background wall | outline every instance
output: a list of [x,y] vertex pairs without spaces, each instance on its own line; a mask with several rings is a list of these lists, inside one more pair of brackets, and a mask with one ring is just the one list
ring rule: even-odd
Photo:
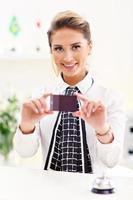
[[[51,85],[55,79],[55,75],[52,69],[46,32],[47,32],[50,22],[55,14],[60,11],[70,9],[78,12],[87,19],[90,23],[92,35],[93,47],[93,51],[89,61],[91,69],[94,75],[100,82],[102,84],[108,87],[113,88],[122,92],[124,96],[125,108],[127,113],[133,111],[133,81],[132,77],[133,69],[133,57],[132,59],[133,51],[133,30],[131,22],[132,17],[133,4],[131,0],[78,0],[28,0],[19,1],[15,0],[4,0],[0,7],[0,95],[6,94],[12,90],[16,92],[20,97],[25,98],[31,94],[34,88],[49,81]],[[9,30],[9,27],[11,23],[12,16],[16,16],[20,31],[17,36],[13,36]],[[17,51],[10,51],[14,46]],[[40,22],[40,28],[37,27],[37,22]],[[39,51],[35,51],[38,46],[41,50]]]
[[[2,89],[6,90],[6,87],[10,85],[19,92],[26,94],[30,94],[33,88],[41,84],[46,81],[49,81],[49,77],[47,73],[51,72],[51,63],[49,57],[49,47],[48,47],[46,31],[47,31],[52,17],[59,11],[69,9],[77,11],[89,21],[91,26],[93,45],[93,51],[90,60],[90,67],[102,84],[121,90],[125,96],[126,110],[132,109],[133,105],[132,84],[132,70],[133,60],[131,56],[133,48],[133,43],[131,35],[133,31],[131,27],[131,8],[132,4],[130,0],[88,0],[58,0],[54,1],[50,0],[43,1],[43,0],[28,1],[24,0],[20,2],[16,0],[5,0],[0,7],[0,81],[0,85]],[[20,28],[20,32],[17,37],[13,37],[9,30],[9,28],[13,14],[15,15]],[[9,51],[14,45],[16,48],[16,52]],[[36,25],[37,21],[41,23],[40,30]],[[41,48],[40,52],[35,51],[37,46]],[[54,79],[54,75],[52,71],[53,81]]]

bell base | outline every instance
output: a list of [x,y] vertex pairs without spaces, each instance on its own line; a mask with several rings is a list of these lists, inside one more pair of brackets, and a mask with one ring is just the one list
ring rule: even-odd
[[98,194],[111,194],[115,192],[114,188],[106,189],[104,189],[92,188],[91,192]]

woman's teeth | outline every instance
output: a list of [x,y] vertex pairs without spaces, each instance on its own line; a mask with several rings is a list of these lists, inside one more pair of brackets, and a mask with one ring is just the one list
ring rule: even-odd
[[70,66],[70,68],[75,66],[75,64],[70,64],[72,65],[64,65],[64,66],[69,68]]

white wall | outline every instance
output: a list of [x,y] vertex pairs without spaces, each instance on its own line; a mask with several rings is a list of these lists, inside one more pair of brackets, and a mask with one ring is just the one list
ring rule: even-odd
[[[106,85],[109,87],[115,88],[121,91],[125,96],[125,105],[127,110],[133,109],[133,100],[132,87],[133,83],[132,76],[133,68],[132,70],[133,60],[131,56],[133,49],[133,41],[132,36],[133,30],[131,24],[131,18],[132,4],[131,0],[87,0],[55,0],[57,1],[49,0],[38,0],[34,1],[30,0],[16,1],[18,0],[4,0],[0,7],[0,45],[4,50],[0,55],[0,83],[1,91],[9,88],[9,84],[18,91],[25,95],[31,93],[32,89],[46,81],[49,81],[49,69],[50,71],[50,80],[54,80],[54,76],[51,71],[51,64],[48,58],[49,52],[49,48],[47,43],[46,32],[49,26],[49,24],[53,16],[59,11],[69,9],[77,11],[82,15],[87,18],[90,23],[92,32],[93,50],[90,60],[90,64],[93,71],[102,84]],[[22,30],[19,36],[14,41],[7,30],[12,14],[17,16]],[[15,44],[19,47],[14,60],[10,52],[7,53],[10,47]],[[42,23],[42,28],[39,34],[33,25],[37,19],[41,19]],[[41,45],[42,49],[40,53],[40,59],[37,59],[37,55],[34,49],[37,44]]]

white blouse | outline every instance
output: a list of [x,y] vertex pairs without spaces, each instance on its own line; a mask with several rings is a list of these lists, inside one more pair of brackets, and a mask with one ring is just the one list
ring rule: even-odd
[[[116,165],[119,160],[122,154],[124,135],[125,126],[126,118],[122,106],[122,99],[121,95],[113,91],[98,85],[92,77],[90,73],[88,73],[85,78],[76,85],[78,87],[82,94],[86,95],[90,100],[95,101],[101,101],[105,106],[107,110],[107,121],[111,126],[112,130],[114,134],[114,139],[112,143],[108,144],[103,144],[99,142],[96,136],[95,131],[87,122],[85,122],[86,130],[86,137],[89,150],[91,158],[93,172],[98,173],[102,171],[103,166],[112,167]],[[14,146],[16,150],[21,156],[25,157],[29,157],[34,155],[37,151],[41,142],[43,160],[45,165],[49,148],[51,141],[53,130],[58,113],[56,110],[52,115],[44,116],[36,125],[35,131],[31,134],[26,134],[28,135],[22,133],[19,128],[18,128],[14,137]],[[41,97],[45,93],[50,92],[54,94],[64,94],[66,89],[69,85],[64,82],[60,75],[57,81],[54,86],[52,85],[45,86],[41,88],[36,90],[32,98],[37,98]],[[52,150],[50,157],[50,162],[52,157],[54,147]],[[48,168],[49,170],[50,163],[49,161]],[[49,104],[49,98],[48,101]],[[55,142],[55,137],[54,140]]]

